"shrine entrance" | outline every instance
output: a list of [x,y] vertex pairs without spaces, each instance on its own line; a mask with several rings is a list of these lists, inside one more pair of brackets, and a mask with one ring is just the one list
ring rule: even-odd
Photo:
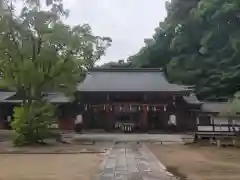
[[159,114],[155,113],[150,112],[149,114],[148,112],[148,129],[151,130],[159,130],[160,126],[160,124],[159,120],[160,120],[158,115]]
[[[168,123],[171,113],[177,114],[175,118],[177,129],[180,131],[185,131],[187,126],[188,121],[195,121],[194,117],[190,117],[188,112],[193,109],[199,109],[201,105],[189,96],[193,89],[187,86],[179,85],[168,82],[164,72],[160,69],[142,68],[97,68],[89,70],[83,82],[77,87],[76,100],[85,106],[83,111],[84,117],[83,119],[84,127],[104,128],[108,132],[118,130],[122,130],[122,126],[129,125],[131,126],[131,130],[135,131],[139,130],[146,133],[150,130],[168,131],[169,125]],[[101,118],[96,112],[101,112]],[[94,120],[92,120],[92,113],[94,113]],[[89,124],[93,124],[90,127]]]
[[155,111],[152,111],[148,112],[148,130],[151,131],[162,131],[166,130],[167,126],[166,125],[168,121],[168,117],[167,115],[168,113],[163,111],[159,111],[153,112]]
[[103,129],[109,132],[146,132],[147,130],[162,131],[166,130],[167,118],[166,114],[167,108],[164,108],[164,105],[154,104],[128,104],[126,103],[122,104],[107,104],[89,105],[85,105],[84,120],[85,128],[90,129]]
[[138,130],[139,128],[140,121],[139,114],[135,112],[123,112],[121,113],[116,113],[114,116],[114,120],[113,118],[114,124],[114,130],[121,131],[130,131],[132,132]]

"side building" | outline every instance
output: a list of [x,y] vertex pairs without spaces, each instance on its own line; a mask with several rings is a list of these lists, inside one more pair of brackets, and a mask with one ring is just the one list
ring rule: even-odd
[[240,130],[240,110],[235,113],[227,114],[229,113],[222,113],[224,112],[228,112],[232,108],[232,104],[228,102],[205,102],[197,113],[198,114],[197,121],[197,134],[200,136],[205,137],[209,136],[209,137],[217,135],[234,135],[239,134]]
[[[45,96],[45,100],[50,103],[52,103],[56,105],[57,109],[56,115],[58,120],[55,125],[56,128],[56,126],[63,130],[73,130],[75,125],[74,122],[78,106],[75,102],[71,102],[71,99],[60,93],[49,93]],[[10,124],[13,119],[13,115],[14,107],[19,106],[21,105],[22,101],[20,96],[15,92],[3,91],[4,90],[0,91],[0,129],[11,129]]]

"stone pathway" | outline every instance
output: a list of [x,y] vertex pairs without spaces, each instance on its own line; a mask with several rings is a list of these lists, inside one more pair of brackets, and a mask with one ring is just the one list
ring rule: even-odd
[[134,142],[138,142],[136,141],[143,142],[156,142],[175,143],[182,143],[182,138],[186,136],[187,135],[175,134],[132,134],[114,133],[111,134],[107,133],[103,134],[99,134],[95,133],[97,134],[75,134],[73,135],[73,139],[76,141],[93,141],[91,140],[102,142],[106,141],[107,142],[123,141]]
[[165,168],[150,151],[148,148],[143,145],[134,143],[121,143],[115,145],[110,151],[103,164],[102,165],[102,170],[98,176],[96,180],[176,180],[176,178],[166,171]]

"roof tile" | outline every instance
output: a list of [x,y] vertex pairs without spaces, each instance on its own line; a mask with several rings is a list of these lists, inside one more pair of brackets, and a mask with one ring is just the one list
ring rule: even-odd
[[136,92],[154,92],[162,91],[166,92],[173,91],[171,92],[188,91],[192,91],[187,86],[183,86],[175,84],[172,84],[167,81],[165,76],[161,69],[151,69],[145,68],[147,69],[95,69],[89,72],[86,77],[84,81],[78,85],[78,91],[88,92],[95,91],[105,92],[108,91],[117,92],[115,91]]

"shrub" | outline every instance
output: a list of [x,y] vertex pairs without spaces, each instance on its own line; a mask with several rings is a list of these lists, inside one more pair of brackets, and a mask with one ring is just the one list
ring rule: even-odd
[[34,103],[22,105],[21,107],[15,107],[14,110],[14,117],[13,121],[11,125],[13,129],[14,131],[15,129],[15,135],[13,141],[16,146],[21,146],[39,143],[44,143],[44,139],[45,139],[51,136],[51,126],[55,121],[56,120],[55,115],[55,109],[53,105],[44,103],[34,102]]

